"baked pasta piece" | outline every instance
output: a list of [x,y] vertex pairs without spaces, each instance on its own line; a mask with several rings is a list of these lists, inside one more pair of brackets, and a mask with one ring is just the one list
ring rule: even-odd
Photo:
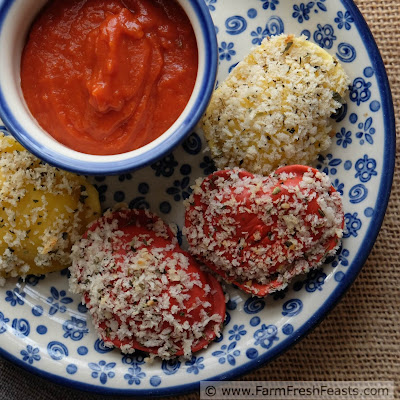
[[207,177],[198,179],[193,187],[193,193],[185,202],[186,211],[184,232],[188,238],[189,252],[227,281],[236,285],[244,291],[261,297],[285,288],[293,278],[321,265],[324,259],[335,254],[339,246],[343,234],[344,216],[342,201],[340,195],[331,184],[328,176],[311,167],[299,165],[293,165],[280,168],[267,177],[250,173],[242,169],[223,170],[215,172]]
[[119,347],[123,353],[132,353],[136,350],[142,350],[165,359],[183,356],[190,359],[193,353],[205,347],[220,334],[225,314],[225,297],[219,282],[211,275],[202,270],[194,259],[179,247],[175,232],[157,216],[145,210],[122,209],[114,212],[107,211],[102,218],[92,224],[81,240],[73,246],[70,285],[71,292],[82,294],[82,300],[88,308],[97,332],[107,347]]
[[42,274],[64,268],[70,264],[70,250],[72,245],[86,229],[87,224],[100,216],[100,205],[97,191],[84,177],[60,170],[41,161],[27,151],[10,136],[0,135],[0,283],[4,283],[4,278],[20,276],[24,277],[28,274]]
[[202,121],[202,126],[218,169],[240,167],[254,173],[267,175],[281,165],[302,164],[306,165],[315,160],[318,154],[328,148],[331,142],[332,126],[330,116],[341,107],[350,81],[342,67],[337,60],[320,47],[306,40],[304,36],[297,38],[292,35],[282,35],[271,38],[267,38],[236,66],[228,77],[213,94],[210,104]]

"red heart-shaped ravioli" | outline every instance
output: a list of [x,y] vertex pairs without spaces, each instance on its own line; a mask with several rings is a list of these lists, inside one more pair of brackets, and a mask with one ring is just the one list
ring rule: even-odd
[[185,231],[190,247],[190,252],[227,281],[235,284],[247,292],[259,296],[264,296],[274,291],[283,289],[294,276],[307,271],[320,265],[324,258],[335,251],[342,234],[344,217],[340,195],[331,185],[328,176],[308,166],[295,165],[280,168],[268,177],[254,175],[240,169],[218,171],[203,179],[197,181],[192,195],[186,202]]
[[188,356],[206,346],[219,334],[225,315],[225,297],[219,282],[211,275],[201,270],[196,261],[191,255],[180,248],[173,232],[160,218],[144,210],[121,210],[113,213],[108,213],[92,225],[81,240],[73,248],[73,263],[71,269],[70,287],[72,291],[82,294],[100,336],[106,345],[119,347],[124,352],[132,352],[136,349],[156,354],[165,359],[181,355]]

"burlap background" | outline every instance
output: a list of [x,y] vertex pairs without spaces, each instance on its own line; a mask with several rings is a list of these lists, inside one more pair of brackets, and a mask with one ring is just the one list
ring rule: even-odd
[[[340,380],[386,380],[395,381],[397,386],[395,396],[400,399],[400,218],[400,170],[397,164],[391,198],[382,229],[372,252],[355,283],[337,306],[315,330],[298,344],[276,360],[241,378],[243,380],[317,380],[321,381]],[[397,151],[400,145],[400,0],[355,0],[366,19],[379,47],[386,66],[391,86],[395,106],[397,139]],[[33,400],[42,399],[98,400],[107,398],[64,388],[37,377],[0,358],[0,399],[8,400],[25,399]],[[198,399],[198,394],[179,396],[180,400]]]

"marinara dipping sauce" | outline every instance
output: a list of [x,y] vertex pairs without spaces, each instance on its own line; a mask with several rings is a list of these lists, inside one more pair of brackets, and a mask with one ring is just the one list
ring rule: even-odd
[[176,0],[52,0],[45,7],[34,22],[22,55],[21,68],[21,85],[28,107],[41,126],[57,140],[70,148],[84,153],[102,155],[118,154],[140,148],[157,138],[173,124],[185,107],[191,95],[196,79],[198,57],[196,39],[188,17]]

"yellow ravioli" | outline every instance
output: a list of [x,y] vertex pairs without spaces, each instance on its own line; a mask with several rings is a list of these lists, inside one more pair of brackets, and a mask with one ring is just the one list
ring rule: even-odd
[[89,223],[99,217],[101,210],[97,191],[84,177],[60,170],[41,161],[27,151],[10,136],[0,136],[0,277],[26,276],[28,274],[42,274],[61,269],[67,267],[70,263],[70,250],[73,243],[81,237]]
[[282,165],[299,164],[307,165],[316,159],[318,155],[329,147],[333,131],[331,115],[342,106],[350,81],[339,62],[322,48],[306,40],[304,36],[298,38],[291,35],[281,35],[264,39],[261,45],[254,48],[232,71],[227,78],[214,93],[202,122],[202,126],[214,160],[219,169],[240,167],[254,173],[267,175]]

